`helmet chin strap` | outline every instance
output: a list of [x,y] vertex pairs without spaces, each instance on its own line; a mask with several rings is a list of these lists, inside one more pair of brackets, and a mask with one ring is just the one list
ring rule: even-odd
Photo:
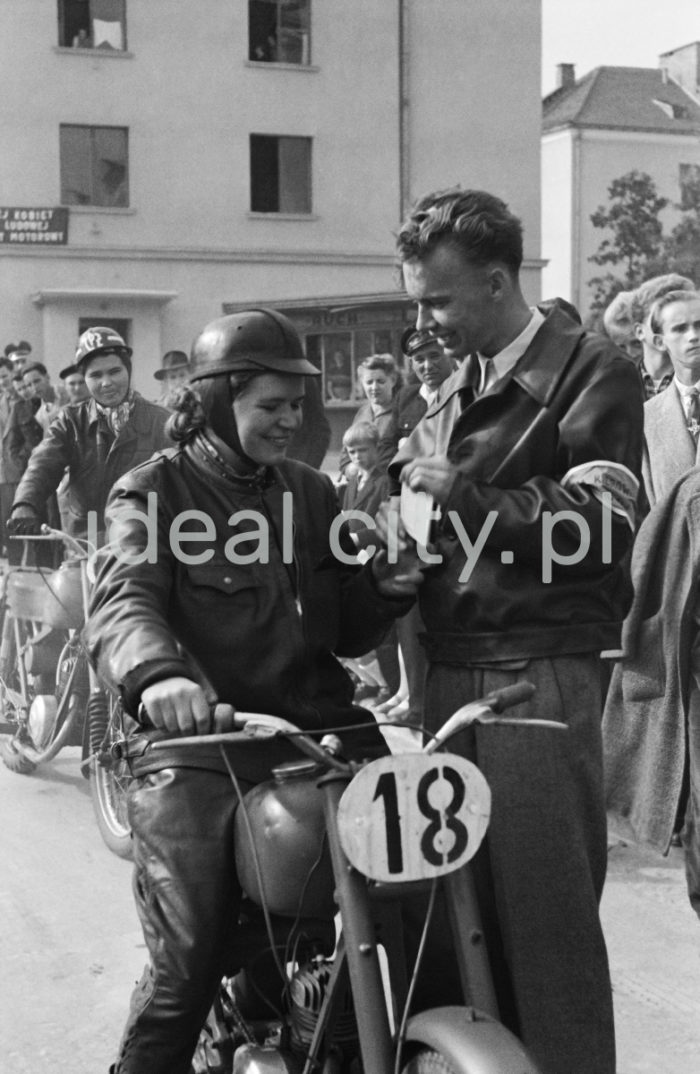
[[196,386],[206,417],[208,425],[220,440],[233,451],[245,468],[255,472],[261,465],[245,453],[240,439],[233,409],[233,392],[228,375],[203,378]]

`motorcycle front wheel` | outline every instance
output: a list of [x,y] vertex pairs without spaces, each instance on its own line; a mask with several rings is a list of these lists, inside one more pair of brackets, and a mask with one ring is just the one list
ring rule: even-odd
[[412,1058],[402,1069],[402,1074],[455,1074],[454,1069],[442,1054],[432,1049],[425,1049],[415,1054]]
[[[19,728],[13,738],[1,745],[2,760],[9,769],[20,774],[31,774],[37,766],[55,758],[62,748],[75,736],[82,717],[84,686],[87,682],[87,666],[78,637],[74,636],[66,641],[59,654],[55,677],[55,692],[51,694],[36,694],[25,699],[29,709],[18,717]],[[6,679],[1,678],[3,708],[8,701],[21,702],[24,696],[20,678],[18,682],[20,692],[13,690]],[[19,622],[20,635],[24,631],[23,648],[32,639],[26,624]],[[16,656],[17,664],[24,658],[21,653]],[[25,672],[25,684],[29,680]]]
[[90,742],[92,755],[89,777],[92,802],[99,830],[105,844],[112,853],[126,860],[132,860],[131,830],[128,818],[127,793],[130,775],[126,762],[115,758],[111,752],[111,747],[121,733],[121,702],[111,691],[105,690],[91,697],[88,713]]

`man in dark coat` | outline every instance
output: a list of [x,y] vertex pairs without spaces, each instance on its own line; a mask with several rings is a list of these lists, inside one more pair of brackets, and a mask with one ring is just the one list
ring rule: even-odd
[[622,642],[623,656],[614,668],[606,701],[603,723],[607,807],[618,834],[650,844],[666,855],[679,817],[683,822],[681,838],[685,853],[687,886],[690,903],[700,918],[700,602],[697,595],[700,572],[700,466],[684,475],[652,509],[639,529],[632,555],[633,602],[623,628]]
[[168,411],[147,401],[131,388],[131,350],[118,333],[107,327],[93,327],[81,335],[76,355],[76,366],[83,372],[90,395],[89,400],[62,408],[33,454],[16,492],[9,526],[16,533],[33,533],[41,522],[44,503],[59,486],[67,467],[68,477],[65,508],[70,532],[77,536],[90,535],[93,540],[103,528],[104,509],[111,486],[120,476],[170,443],[165,431]]
[[[429,663],[424,720],[431,730],[465,702],[522,679],[536,684],[535,699],[514,711],[566,722],[567,732],[490,727],[462,735],[452,746],[478,762],[493,789],[492,818],[486,842],[474,862],[502,1014],[548,1074],[615,1074],[612,1001],[607,958],[598,912],[606,866],[606,835],[600,726],[602,696],[600,650],[617,646],[631,591],[622,560],[633,538],[642,449],[642,388],[636,370],[608,340],[588,333],[556,307],[545,314],[525,303],[518,278],[523,255],[521,223],[501,200],[485,192],[454,190],[421,198],[399,231],[398,246],[406,292],[418,305],[417,329],[436,335],[448,357],[462,360],[453,425],[445,454],[413,458],[397,468],[401,483],[432,495],[442,514],[420,597]],[[429,990],[448,985],[439,934],[426,945],[436,967]],[[386,519],[379,519],[379,536],[386,536]]]

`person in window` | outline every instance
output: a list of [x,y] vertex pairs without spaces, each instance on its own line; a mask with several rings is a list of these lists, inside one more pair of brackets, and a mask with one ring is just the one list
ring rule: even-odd
[[[353,706],[353,686],[337,657],[359,655],[375,645],[393,619],[408,609],[420,580],[417,561],[390,566],[383,552],[359,569],[334,556],[328,533],[339,508],[329,476],[285,458],[290,438],[301,422],[306,378],[320,375],[305,357],[294,325],[275,310],[257,309],[219,318],[205,327],[193,344],[191,386],[184,389],[169,426],[177,445],[119,479],[109,500],[110,544],[99,553],[85,640],[98,671],[122,697],[128,719],[127,744],[133,778],[129,790],[129,812],[133,830],[136,902],[151,960],[136,990],[114,1070],[119,1074],[187,1074],[200,1029],[222,976],[236,966],[236,931],[240,889],[236,873],[232,825],[237,800],[218,748],[149,752],[146,747],[151,737],[198,735],[230,727],[235,709],[283,716],[305,729],[360,724],[360,729],[343,737],[351,753],[383,752],[381,737],[370,712]],[[261,749],[240,750],[234,762],[245,788],[268,777],[271,765],[296,754],[291,746],[266,740]],[[200,513],[209,540],[188,541],[178,522],[183,511]],[[251,514],[270,537],[257,561],[250,561]],[[136,516],[150,500],[156,504],[153,534]],[[292,555],[284,558],[285,511],[291,512]],[[154,555],[143,556],[150,541]],[[213,718],[213,701],[222,703]]]
[[326,363],[326,389],[328,401],[348,401],[352,395],[352,381],[350,364],[348,356],[343,350],[338,348],[332,352]]
[[169,443],[165,430],[168,412],[155,404],[148,402],[131,387],[132,352],[119,334],[109,327],[93,327],[81,334],[74,363],[84,376],[91,398],[81,403],[63,408],[49,427],[42,441],[32,454],[15,496],[9,527],[17,533],[34,533],[42,520],[43,506],[58,487],[68,467],[68,478],[66,514],[69,532],[76,536],[87,536],[91,521],[96,535],[102,530],[104,508],[110,488],[118,477]]
[[89,32],[86,28],[80,28],[77,34],[73,37],[72,44],[72,48],[92,48],[92,43]]

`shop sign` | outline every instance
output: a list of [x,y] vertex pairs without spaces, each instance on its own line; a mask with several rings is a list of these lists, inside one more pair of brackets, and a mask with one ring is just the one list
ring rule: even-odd
[[0,243],[16,245],[66,245],[68,237],[68,208],[38,208],[0,207]]

